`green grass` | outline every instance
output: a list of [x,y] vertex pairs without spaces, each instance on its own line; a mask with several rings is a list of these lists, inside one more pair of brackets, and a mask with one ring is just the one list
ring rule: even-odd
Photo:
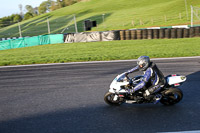
[[165,57],[177,57],[196,56],[200,56],[200,38],[188,38],[186,39],[165,39],[143,40],[130,40],[122,41],[100,42],[82,43],[62,44],[46,45],[14,49],[0,51],[0,66],[9,65],[34,64],[45,63],[59,63],[70,62],[89,61],[112,60],[135,59],[142,55],[147,55],[152,58]]
[[[69,26],[69,29],[64,32],[74,32],[74,25],[70,22],[73,17],[69,15],[77,14],[76,15],[78,27],[79,32],[83,31],[83,21],[87,19],[97,20],[98,26],[97,28],[94,28],[91,30],[96,31],[114,30],[125,29],[138,28],[156,26],[164,26],[184,24],[191,24],[189,19],[188,21],[186,16],[185,1],[183,0],[91,0],[87,2],[81,2],[68,7],[63,8],[49,13],[38,16],[26,21],[21,22],[22,34],[24,36],[30,36],[44,34],[48,34],[46,18],[49,17],[50,25],[51,29],[51,33],[60,33],[65,27]],[[1,29],[0,30],[0,38],[4,37],[8,37],[19,36],[18,29],[18,24]],[[190,20],[190,9],[190,5],[200,7],[200,0],[187,0],[187,6],[189,13],[189,18]],[[102,14],[105,14],[105,20],[103,24]],[[181,19],[178,17],[181,12]],[[140,21],[145,24],[140,25]],[[165,23],[165,15],[167,19]],[[131,23],[134,22],[134,25]]]

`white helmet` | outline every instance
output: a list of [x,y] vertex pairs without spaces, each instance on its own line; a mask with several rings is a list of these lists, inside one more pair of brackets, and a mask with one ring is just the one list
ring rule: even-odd
[[147,56],[140,56],[138,59],[137,63],[139,67],[142,71],[144,71],[149,67],[150,63],[150,58]]

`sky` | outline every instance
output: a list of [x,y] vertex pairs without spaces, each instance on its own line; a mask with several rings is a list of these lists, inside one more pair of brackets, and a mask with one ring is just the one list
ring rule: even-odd
[[33,7],[38,7],[43,1],[47,1],[45,0],[0,0],[0,18],[7,16],[10,16],[12,14],[20,13],[19,4],[22,4],[23,5],[23,9],[26,13],[25,6],[27,5],[31,5]]

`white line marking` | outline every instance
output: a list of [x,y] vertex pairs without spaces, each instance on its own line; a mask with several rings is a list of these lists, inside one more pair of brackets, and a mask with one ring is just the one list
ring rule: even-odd
[[[96,61],[80,62],[75,62],[61,63],[57,63],[41,64],[36,64],[26,65],[22,65],[6,66],[0,66],[0,68],[8,68],[21,67],[25,67],[40,66],[45,66],[60,65],[65,65],[70,64],[68,65],[73,64],[85,64],[100,63],[107,63],[112,62],[110,63],[115,62],[126,62],[137,61],[137,59],[134,59],[130,60],[119,60],[103,61]],[[195,56],[191,57],[181,57],[165,58],[153,58],[150,60],[169,60],[184,59],[189,59],[200,58],[200,56]]]
[[172,132],[157,132],[160,133],[200,133],[200,130],[195,130],[197,131],[184,131]]

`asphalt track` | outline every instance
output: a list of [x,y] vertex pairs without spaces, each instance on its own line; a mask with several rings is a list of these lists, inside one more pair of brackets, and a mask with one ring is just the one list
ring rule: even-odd
[[[161,104],[144,104],[138,105],[124,104],[119,107],[111,107],[106,104],[103,99],[104,95],[108,90],[110,83],[116,75],[121,73],[129,69],[137,63],[134,61],[114,62],[67,64],[62,64],[39,66],[13,67],[9,68],[0,68],[0,133],[112,133],[138,133],[142,132],[146,133],[163,132],[194,131],[200,131],[200,57],[195,58],[158,60],[154,61],[163,72],[166,75],[178,73],[179,74],[187,76],[187,81],[180,87],[184,94],[183,100],[175,106],[165,106]],[[133,73],[137,75],[142,73]]]

